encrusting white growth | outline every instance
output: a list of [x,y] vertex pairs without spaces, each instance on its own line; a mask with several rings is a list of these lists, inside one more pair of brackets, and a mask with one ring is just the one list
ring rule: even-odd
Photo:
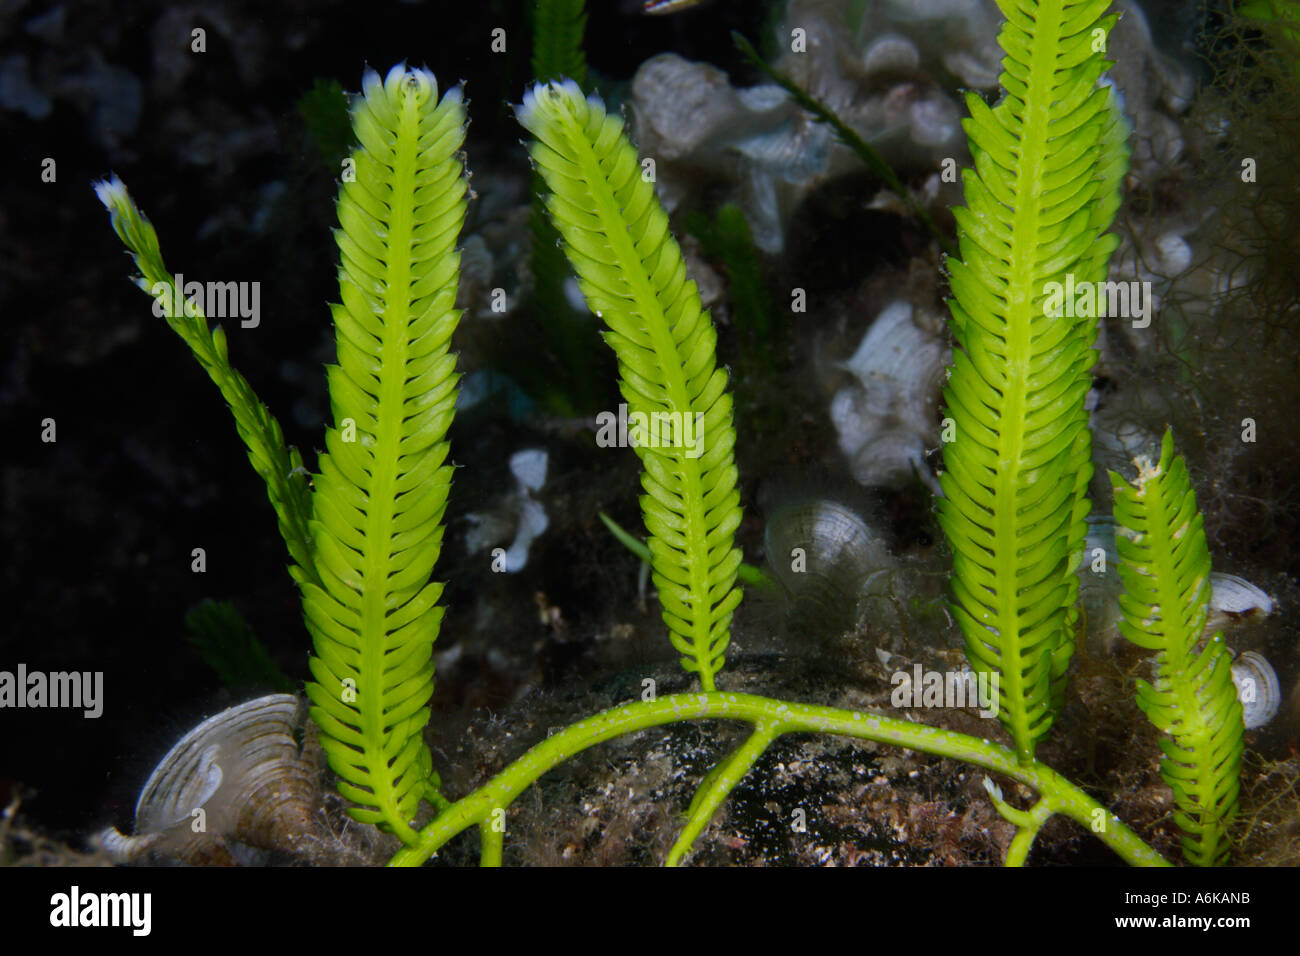
[[466,533],[466,547],[472,553],[494,545],[508,535],[512,523],[515,530],[514,538],[504,555],[504,570],[514,574],[526,566],[531,543],[549,527],[549,520],[541,503],[532,496],[545,485],[548,465],[548,454],[545,449],[525,449],[512,454],[508,466],[517,483],[516,492],[506,495],[490,511],[465,515],[472,526]]
[[548,462],[548,453],[543,449],[525,449],[515,453],[510,457],[509,466],[511,472],[523,488],[530,492],[537,492],[545,484]]

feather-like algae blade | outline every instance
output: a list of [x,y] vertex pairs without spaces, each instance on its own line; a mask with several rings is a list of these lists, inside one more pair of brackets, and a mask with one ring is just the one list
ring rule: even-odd
[[357,820],[375,823],[412,841],[411,822],[431,777],[431,758],[423,739],[433,688],[432,645],[438,634],[442,612],[436,603],[443,585],[429,581],[442,544],[442,522],[451,478],[446,435],[454,414],[457,376],[449,345],[460,314],[454,307],[460,256],[454,247],[464,222],[466,182],[458,154],[465,136],[464,100],[458,86],[440,96],[431,73],[398,65],[383,79],[369,71],[351,110],[358,146],[352,155],[353,178],[344,178],[339,191],[340,304],[333,307],[339,362],[328,370],[333,418],[314,484],[311,532],[322,583],[303,585],[306,622],[315,646],[308,692],[324,748]]
[[1184,460],[1174,454],[1172,431],[1165,431],[1158,463],[1138,459],[1138,478],[1131,484],[1113,471],[1109,475],[1115,494],[1116,541],[1123,587],[1121,632],[1137,645],[1156,651],[1154,682],[1138,681],[1137,703],[1154,725],[1169,736],[1161,739],[1161,774],[1174,792],[1184,855],[1193,864],[1208,866],[1225,862],[1230,849],[1229,828],[1237,812],[1244,728],[1241,706],[1232,677],[1230,655],[1218,632],[1197,652],[1208,615],[1211,564],[1206,535]]
[[1049,283],[1103,278],[1112,243],[1104,236],[1114,212],[1126,154],[1110,91],[1090,95],[1106,66],[1104,42],[1115,20],[1098,0],[1002,0],[1003,97],[994,107],[969,94],[970,117],[964,121],[975,166],[964,173],[966,208],[954,210],[962,259],[950,259],[952,328],[957,348],[944,400],[955,427],[955,439],[945,444],[938,519],[954,550],[954,610],[973,667],[999,673],[1000,713],[1022,763],[1032,762],[1036,741],[1048,731],[1061,702],[1077,618],[1075,573],[1082,555],[1092,467],[1085,401],[1095,356],[1096,321],[1047,315],[1042,307]]
[[546,204],[589,305],[608,327],[605,337],[619,361],[620,387],[630,415],[662,416],[674,426],[671,437],[635,446],[644,468],[642,504],[653,571],[671,641],[687,671],[698,673],[704,689],[714,689],[714,676],[724,665],[731,618],[742,594],[736,582],[741,556],[732,539],[741,514],[733,452],[735,437],[726,373],[715,365],[716,334],[662,210],[617,117],[608,114],[598,96],[586,96],[572,80],[538,85],[527,92],[517,118],[536,139],[530,153],[550,192]]

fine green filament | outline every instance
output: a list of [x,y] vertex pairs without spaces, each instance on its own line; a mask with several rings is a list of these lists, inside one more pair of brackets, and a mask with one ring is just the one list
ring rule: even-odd
[[319,583],[312,555],[308,526],[311,512],[310,493],[302,458],[297,449],[286,445],[279,422],[259,400],[245,377],[230,365],[226,332],[219,326],[209,331],[206,319],[195,303],[181,295],[173,276],[165,268],[155,228],[135,204],[121,180],[115,178],[96,184],[96,195],[109,211],[112,227],[132,255],[141,275],[134,280],[140,289],[155,296],[170,327],[183,340],[227,401],[255,472],[263,479],[291,560],[290,574],[298,583]]

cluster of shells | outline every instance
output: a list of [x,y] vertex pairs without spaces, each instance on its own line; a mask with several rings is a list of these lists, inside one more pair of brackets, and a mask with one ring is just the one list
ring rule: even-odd
[[[927,176],[924,201],[958,202],[956,193],[941,196],[937,172],[945,160],[970,164],[961,123],[963,89],[996,94],[1002,55],[996,39],[1002,16],[993,0],[788,0],[777,34],[783,46],[774,66],[831,109],[904,177]],[[633,81],[632,110],[640,151],[656,159],[658,195],[670,211],[702,187],[729,184],[730,198],[744,210],[757,247],[773,255],[785,251],[788,224],[803,198],[834,178],[863,169],[859,159],[773,83],[737,88],[722,70],[666,53],[643,62]],[[896,487],[916,474],[936,489],[932,473],[922,465],[925,449],[936,447],[934,409],[944,332],[919,312],[909,326],[896,303],[879,317],[850,363],[858,382],[837,392],[830,407],[843,451],[863,485]],[[1132,127],[1129,183],[1149,186],[1183,162],[1186,151],[1182,123],[1195,91],[1191,71],[1159,50],[1139,4],[1125,0],[1116,5],[1122,15],[1108,40],[1109,75]],[[1132,360],[1163,347],[1152,324],[1141,329],[1114,317],[1100,324],[1098,372],[1120,382],[1109,394],[1092,396],[1098,495],[1106,495],[1105,474],[1155,446],[1166,422],[1180,420],[1167,397],[1153,393],[1138,377],[1120,373]],[[1185,291],[1201,243],[1197,231],[1208,211],[1178,209],[1133,218],[1117,226],[1123,240],[1112,265],[1112,281],[1150,283],[1154,312],[1176,279]],[[1216,269],[1200,269],[1196,281],[1213,285],[1226,281]],[[886,350],[874,360],[867,348]]]
[[[925,171],[937,189],[937,171],[945,158],[970,163],[960,119],[966,114],[959,90],[996,91],[1002,53],[996,41],[1001,15],[993,0],[789,0],[778,33],[784,50],[773,65],[830,108],[903,176]],[[737,89],[722,70],[666,52],[642,63],[631,85],[634,126],[642,155],[656,158],[659,197],[670,212],[703,182],[731,184],[731,198],[744,210],[757,246],[773,255],[784,250],[789,219],[807,193],[835,177],[861,170],[861,162],[822,124],[800,109],[779,86],[768,83]],[[1112,77],[1135,124],[1133,175],[1144,179],[1177,159],[1184,149],[1176,116],[1188,107],[1194,83],[1191,75],[1157,49],[1138,5],[1125,0],[1117,5],[1125,14],[1111,35]]]

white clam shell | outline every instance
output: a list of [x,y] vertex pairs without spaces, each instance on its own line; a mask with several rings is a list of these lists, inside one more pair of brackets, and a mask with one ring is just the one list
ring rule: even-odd
[[863,55],[863,68],[867,73],[912,71],[920,64],[920,54],[915,45],[910,39],[900,33],[891,32],[875,36],[867,46]]
[[1246,729],[1253,729],[1263,726],[1272,720],[1279,708],[1281,700],[1280,686],[1275,670],[1263,656],[1253,651],[1248,651],[1241,654],[1232,664],[1232,677],[1243,705],[1243,718]]
[[853,375],[857,382],[838,391],[831,402],[831,416],[839,436],[840,448],[850,460],[856,481],[869,486],[898,486],[910,481],[915,472],[936,491],[938,486],[924,461],[926,449],[938,442],[935,412],[950,355],[949,347],[921,313],[905,300],[896,300],[883,308],[850,358],[839,366]]
[[1261,589],[1242,578],[1234,575],[1215,572],[1211,574],[1212,597],[1210,602],[1213,609],[1223,612],[1241,614],[1258,611],[1265,615],[1271,614],[1274,608],[1274,603],[1271,597]]

